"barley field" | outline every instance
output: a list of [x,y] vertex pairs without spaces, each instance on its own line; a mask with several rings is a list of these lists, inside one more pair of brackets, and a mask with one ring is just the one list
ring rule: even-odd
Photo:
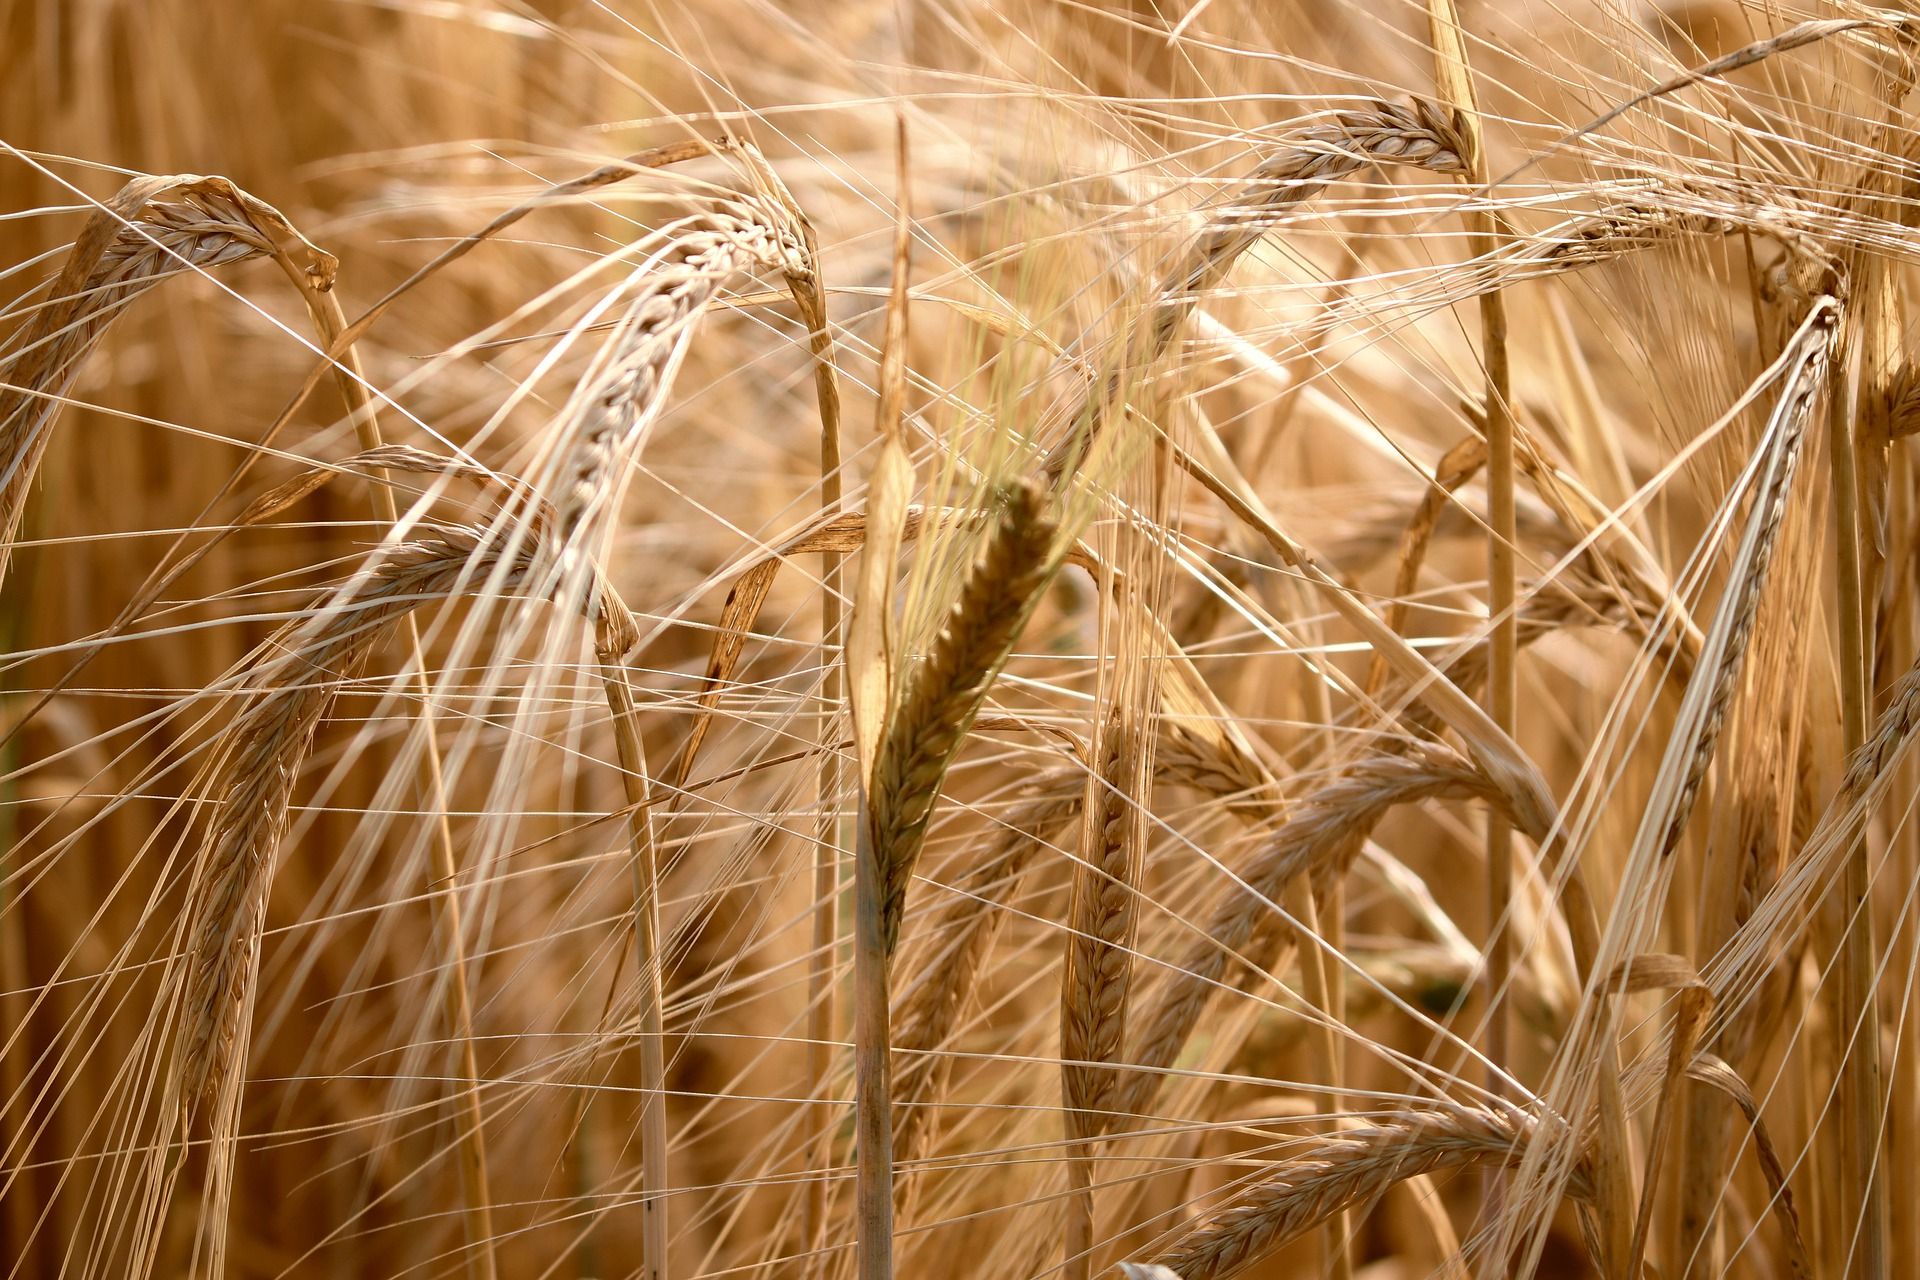
[[1920,760],[1920,344],[1919,7],[1874,0],[0,0],[0,1278],[194,1277],[1459,1280],[1883,1280],[1920,1275],[1920,981]]

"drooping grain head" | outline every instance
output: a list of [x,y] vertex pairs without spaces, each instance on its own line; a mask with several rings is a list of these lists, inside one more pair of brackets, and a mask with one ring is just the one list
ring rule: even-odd
[[335,260],[301,241],[280,213],[222,179],[183,175],[134,179],[92,214],[47,294],[0,351],[0,539],[0,582],[4,580],[26,501],[64,397],[74,386],[87,356],[134,300],[173,275],[203,272],[279,251],[289,241],[305,249],[307,275],[323,288],[331,286]]

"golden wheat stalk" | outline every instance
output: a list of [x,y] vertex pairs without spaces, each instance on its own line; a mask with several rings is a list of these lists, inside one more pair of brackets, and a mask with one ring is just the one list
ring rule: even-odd
[[[1663,893],[1671,875],[1671,862],[1717,748],[1736,679],[1744,663],[1761,589],[1765,584],[1813,403],[1823,388],[1838,313],[1830,299],[1821,299],[1809,310],[1793,343],[1761,381],[1784,378],[1761,446],[1756,491],[1735,556],[1736,573],[1708,631],[1699,664],[1690,678],[1626,864],[1620,900],[1633,901]],[[1615,1028],[1618,1011],[1606,978],[1620,962],[1648,948],[1632,929],[1612,929],[1582,974],[1589,991],[1559,1047],[1546,1096],[1566,1114],[1586,1114],[1593,1090],[1599,1090],[1603,1134],[1596,1155],[1609,1236],[1603,1259],[1614,1274],[1629,1264],[1631,1214],[1624,1214],[1627,1151],[1614,1097],[1617,1086]],[[1531,1156],[1520,1168],[1517,1195],[1549,1198],[1561,1173]],[[1518,1219],[1503,1222],[1497,1252],[1506,1255],[1517,1245]]]
[[1762,591],[1766,585],[1815,400],[1825,389],[1838,315],[1829,301],[1810,313],[1788,381],[1769,421],[1768,459],[1737,557],[1742,569],[1735,594],[1720,606],[1727,620],[1717,617],[1706,658],[1712,665],[1712,679],[1699,712],[1699,730],[1690,741],[1677,734],[1674,741],[1688,751],[1679,774],[1681,781],[1655,845],[1662,862],[1677,848],[1717,745],[1737,679],[1745,661]]
[[[855,1038],[858,1267],[863,1280],[884,1280],[892,1274],[893,1172],[890,975],[911,882],[944,777],[1051,573],[1055,527],[1040,487],[1025,482],[1010,488],[927,653],[900,677],[877,731],[870,774],[864,780],[855,857]],[[889,566],[868,562],[872,582],[891,571]]]
[[670,1224],[666,1196],[671,1184],[666,1107],[665,1031],[660,910],[660,876],[653,788],[626,661],[639,633],[631,615],[621,609],[615,627],[602,626],[596,648],[616,741],[623,789],[627,798],[631,880],[633,891],[635,969],[639,992],[638,1045],[641,1069],[641,1193],[643,1280],[666,1280]]
[[1094,1065],[1117,1060],[1125,1035],[1126,1011],[1131,984],[1130,946],[1134,920],[1135,866],[1141,842],[1139,806],[1127,781],[1138,749],[1132,728],[1115,716],[1097,736],[1093,753],[1103,766],[1087,776],[1081,859],[1075,866],[1068,918],[1068,940],[1061,1008],[1063,1087],[1070,1132],[1084,1140],[1105,1130],[1104,1102],[1112,1087],[1111,1077]]

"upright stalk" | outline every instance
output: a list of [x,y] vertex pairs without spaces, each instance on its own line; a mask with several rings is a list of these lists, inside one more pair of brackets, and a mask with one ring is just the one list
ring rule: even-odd
[[620,655],[603,650],[599,655],[601,677],[609,705],[628,807],[635,922],[634,934],[636,977],[639,987],[639,1048],[642,1092],[641,1143],[642,1280],[667,1280],[669,1227],[666,1201],[669,1158],[665,1106],[664,1025],[660,951],[658,864],[650,780],[629,677]]
[[[1833,463],[1843,661],[1848,665],[1842,687],[1843,719],[1849,752],[1862,742],[1872,710],[1872,660],[1877,649],[1872,602],[1878,579],[1863,568],[1862,543],[1869,532],[1865,522],[1885,517],[1889,484],[1885,444],[1890,440],[1890,392],[1897,372],[1905,363],[1903,305],[1890,264],[1854,248],[1848,266],[1859,299],[1854,326],[1841,321],[1841,348],[1828,376],[1829,446]],[[1877,1280],[1890,1274],[1892,1239],[1887,1187],[1879,1166],[1885,1120],[1876,974],[1878,960],[1871,899],[1869,850],[1862,841],[1849,850],[1843,887],[1846,929],[1841,969],[1842,1026],[1847,1049],[1842,1068],[1843,1145],[1850,1148],[1844,1203],[1860,1205],[1859,1235],[1852,1249],[1850,1275]],[[1875,155],[1885,152],[1908,118],[1903,104],[1914,88],[1916,69],[1906,49],[1884,66],[1879,84],[1883,113],[1869,136]],[[1910,228],[1915,220],[1906,200],[1891,198],[1897,181],[1887,167],[1868,165],[1852,198],[1876,215]],[[1857,400],[1849,400],[1846,355],[1856,333],[1861,350]],[[1878,468],[1865,477],[1874,500],[1862,502],[1860,469],[1871,445],[1878,446]],[[1908,1100],[1896,1108],[1896,1121],[1912,1104]],[[1895,1062],[1896,1078],[1911,1074]]]
[[884,922],[887,871],[880,861],[864,802],[858,823],[854,913],[854,1051],[855,1099],[857,1280],[892,1280],[893,1198],[890,1056],[889,961]]
[[[855,1214],[857,1280],[892,1280],[894,1217],[890,970],[899,917],[892,914],[897,880],[902,895],[924,827],[902,839],[892,791],[881,789],[879,779],[900,712],[895,702],[897,674],[888,634],[892,612],[892,578],[913,476],[903,441],[911,243],[911,176],[908,128],[904,115],[896,115],[896,202],[888,300],[875,425],[882,444],[870,480],[867,542],[845,664],[860,770],[854,876],[855,890],[853,941],[856,1201]],[[893,864],[901,859],[905,875]]]
[[[1487,699],[1492,722],[1511,738],[1516,729],[1517,681],[1515,442],[1507,343],[1507,318],[1501,291],[1490,288],[1479,295],[1485,399],[1489,506],[1488,605],[1492,623]],[[1511,980],[1512,948],[1507,924],[1512,898],[1513,828],[1504,814],[1490,808],[1484,825],[1487,884],[1487,991],[1485,1051],[1489,1063],[1488,1088],[1496,1094],[1503,1092],[1503,1075],[1510,1056],[1508,1014],[1502,995]],[[1489,172],[1464,36],[1453,0],[1428,0],[1429,27],[1441,100],[1456,112],[1456,128],[1470,145],[1461,181],[1473,188],[1486,188]],[[1491,207],[1468,214],[1471,251],[1477,256],[1492,256],[1509,233],[1502,218]],[[1497,1186],[1498,1168],[1488,1170],[1488,1189]]]
[[[1345,971],[1341,963],[1328,963],[1328,956],[1344,956],[1345,875],[1335,872],[1322,889],[1312,876],[1304,877],[1298,892],[1303,928],[1298,944],[1304,991],[1309,1004],[1323,1012],[1318,1035],[1311,1038],[1309,1053],[1317,1057],[1315,1069],[1324,1081],[1330,1133],[1339,1134],[1349,1105],[1340,1086],[1345,1077],[1345,1058],[1342,1032],[1346,1024]],[[1321,1234],[1322,1273],[1334,1280],[1353,1280],[1352,1216],[1344,1209],[1328,1217]],[[1312,680],[1305,691],[1306,709],[1312,722],[1327,725],[1336,723],[1325,681]],[[1304,585],[1293,587],[1306,604]]]
[[[1858,1280],[1883,1280],[1888,1274],[1889,1215],[1886,1186],[1879,1170],[1880,1132],[1883,1111],[1875,973],[1877,957],[1870,900],[1871,872],[1868,847],[1859,840],[1847,855],[1842,890],[1843,917],[1846,922],[1840,969],[1840,1037],[1843,1054],[1839,1087],[1842,1116],[1842,1205],[1857,1206],[1857,1228],[1849,1242],[1847,1275]],[[1868,641],[1861,572],[1861,531],[1856,454],[1853,437],[1853,403],[1847,371],[1847,325],[1841,324],[1841,349],[1830,366],[1828,392],[1829,464],[1833,490],[1844,746],[1849,755],[1863,744],[1868,716]]]
[[[808,969],[808,1026],[807,1067],[813,1114],[805,1121],[806,1144],[816,1171],[807,1188],[804,1230],[817,1267],[823,1259],[832,1188],[826,1172],[830,1167],[834,1127],[825,1096],[832,1077],[836,1024],[835,975],[839,936],[839,852],[846,844],[839,806],[843,774],[837,720],[845,699],[845,664],[833,655],[843,631],[844,556],[836,550],[821,555],[820,631],[822,668],[818,732],[817,814],[814,845],[812,941]],[[790,278],[789,283],[799,315],[808,330],[821,423],[820,462],[822,513],[839,512],[843,503],[839,389],[825,298],[818,271],[818,252],[810,224],[796,216],[804,232],[808,257],[816,269],[809,279]]]

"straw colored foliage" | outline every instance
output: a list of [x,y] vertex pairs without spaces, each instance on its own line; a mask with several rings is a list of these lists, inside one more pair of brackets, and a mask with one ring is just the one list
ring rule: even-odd
[[1753,0],[1176,0],[1174,4],[488,0],[0,0],[0,1280],[225,1276],[1139,1280],[1896,1277],[1920,1274],[1920,1218],[1903,1205],[1920,1144],[1920,827],[1920,343],[1906,317],[1920,298],[1920,18],[1906,4]]

